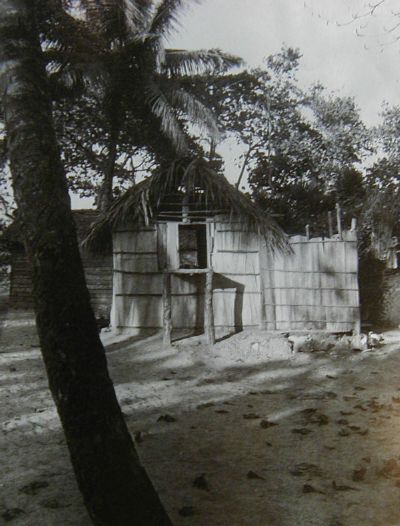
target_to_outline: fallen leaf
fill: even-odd
[[[215,413],[220,414],[225,414],[229,413],[229,411],[222,409],[218,410],[215,410]]]
[[[204,403],[197,406],[197,409],[203,409],[208,408],[216,405],[215,404],[214,402],[206,402],[208,403]]]
[[[166,415],[162,415],[156,420],[159,422],[165,422],[169,423],[176,422],[176,418],[168,414],[164,414]]]
[[[306,416],[314,413],[318,411],[317,410],[316,408],[307,408],[303,410],[302,409],[301,413]]]
[[[19,508],[9,508],[11,509],[7,509],[3,514],[2,512],[2,518],[3,518],[5,522],[9,522],[13,520],[22,514],[25,514],[25,511]]]
[[[346,437],[350,435],[350,432],[349,431],[345,429],[341,429],[338,433],[338,435],[342,437]]]
[[[192,516],[195,514],[194,509],[192,506],[183,506],[183,507],[179,509],[179,514],[183,517],[187,517]]]
[[[352,480],[356,482],[360,482],[364,480],[365,480],[365,478],[367,471],[365,467],[361,467],[360,469],[355,469],[353,472],[352,476]]]
[[[278,424],[274,422],[269,421],[265,419],[262,419],[260,423],[260,427],[264,429],[275,426],[279,425]]]
[[[312,433],[312,430],[307,428],[303,428],[305,427],[301,428],[295,428],[290,431],[295,434],[300,434],[305,436],[306,435]]]
[[[193,482],[193,486],[197,488],[205,491],[209,491],[209,487],[205,477],[205,474],[202,474],[194,479]]]
[[[364,436],[368,435],[369,431],[370,430],[366,429],[364,430],[356,431],[356,433],[362,436]]]
[[[58,499],[54,498],[52,499],[48,499],[40,502],[41,506],[42,506],[49,509],[59,509],[68,507],[72,504],[64,504],[60,502],[59,501]]]
[[[246,476],[249,479],[254,479],[265,480],[264,478],[259,475],[255,472],[251,470],[249,470]]]
[[[332,483],[332,487],[337,491],[358,491],[358,489],[347,485],[338,485],[334,480]]]
[[[314,487],[309,484],[304,484],[302,490],[302,491],[304,494],[315,493],[323,494],[325,493],[321,491],[314,488]]]
[[[36,495],[40,489],[48,488],[49,484],[49,483],[45,481],[34,481],[19,489],[20,492],[23,493],[27,495]]]
[[[247,413],[249,414],[244,414],[242,415],[244,419],[259,419],[260,417],[260,416],[254,413]]]
[[[301,464],[296,464],[292,470],[290,470],[290,473],[294,476],[303,476],[307,475],[312,476],[321,476],[322,474],[322,470],[317,465],[308,463],[299,463]]]
[[[392,458],[388,460],[387,460],[382,468],[379,473],[387,478],[400,478],[400,467],[396,459]]]

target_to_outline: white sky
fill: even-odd
[[[398,0],[385,0],[375,11],[373,16],[367,16],[347,25],[337,25],[352,21],[353,14],[366,14],[369,6],[380,1],[372,0],[371,4],[363,0],[204,0],[198,3],[188,1],[192,8],[181,18],[181,28],[169,41],[168,46],[195,49],[219,47],[223,50],[241,56],[252,66],[260,64],[265,56],[278,52],[283,45],[300,48],[303,55],[299,77],[305,85],[319,80],[324,85],[345,95],[354,95],[362,111],[362,116],[367,124],[376,124],[383,99],[395,104],[400,104],[400,42],[393,42],[395,36],[400,36],[400,31],[388,32],[400,19],[393,14],[394,10],[400,11]],[[355,31],[366,36],[357,36]]]
[[[170,37],[167,46],[188,49],[204,49],[217,48],[239,55],[251,66],[260,65],[264,57],[279,51],[283,44],[300,48],[303,55],[298,77],[304,86],[320,81],[325,87],[342,95],[353,95],[361,110],[361,115],[368,126],[378,123],[382,101],[400,105],[400,41],[395,40],[400,34],[400,29],[391,31],[400,20],[395,14],[400,8],[398,0],[383,0],[372,15],[365,16],[379,0],[317,0],[202,0],[198,1],[185,0],[189,8],[180,18],[181,28]],[[219,149],[226,161],[226,175],[232,182],[236,180],[239,170],[233,162],[240,152],[236,147],[228,144]],[[362,17],[354,20],[355,15]]]

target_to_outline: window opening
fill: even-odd
[[[178,231],[179,247],[179,268],[183,269],[198,268],[200,269],[207,268],[207,245],[206,224],[181,224]]]

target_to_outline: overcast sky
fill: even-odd
[[[218,47],[241,56],[252,66],[260,64],[263,58],[280,50],[282,45],[299,48],[303,54],[300,77],[305,85],[319,80],[324,85],[345,95],[354,95],[362,111],[362,115],[367,124],[373,124],[377,122],[382,100],[395,104],[400,104],[400,42],[394,39],[400,35],[400,29],[389,32],[400,20],[395,14],[395,10],[400,11],[398,0],[385,0],[375,9],[374,14],[363,17],[379,0],[370,3],[360,0],[203,0],[197,4],[188,0],[189,9],[181,18],[181,28],[169,41],[169,46],[193,49]],[[353,20],[356,15],[362,17]]]
[[[370,3],[362,0],[199,0],[184,0],[188,7],[180,18],[180,29],[170,37],[167,46],[188,49],[204,49],[217,48],[239,55],[251,66],[260,65],[264,57],[279,51],[283,45],[300,48],[303,55],[299,75],[301,83],[306,86],[319,81],[326,87],[341,94],[354,96],[360,108],[363,119],[369,125],[377,124],[382,102],[386,101],[392,104],[400,104],[400,42],[396,40],[400,35],[400,8],[398,0],[374,0]],[[227,143],[219,150],[226,160],[225,174],[231,182],[235,182],[240,171],[234,163],[241,151]],[[74,206],[83,206],[83,201],[78,203],[74,202]],[[378,6],[371,15],[372,5]]]

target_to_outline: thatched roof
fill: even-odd
[[[243,194],[227,181],[225,177],[215,172],[204,159],[196,159],[188,161],[175,161],[168,170],[158,172],[134,186],[117,199],[103,216],[93,224],[85,243],[91,250],[98,251],[108,250],[110,246],[111,233],[125,224],[146,226],[154,222],[160,217],[166,197],[181,192],[181,196],[189,194],[191,202],[205,207],[212,213],[227,214],[231,217],[238,219],[251,231],[260,233],[266,237],[272,248],[279,249],[287,248],[286,235],[272,218],[252,202],[250,198]]]

